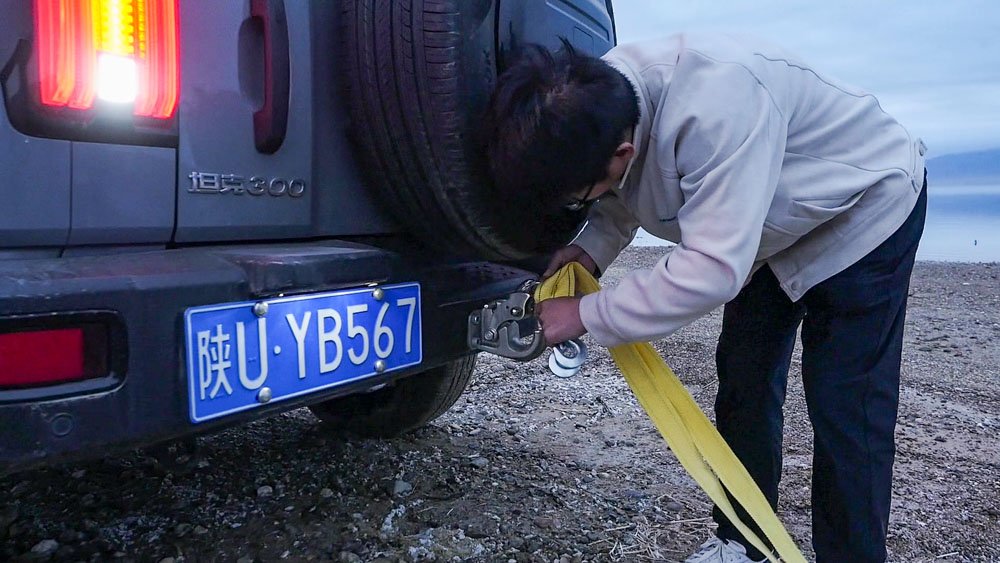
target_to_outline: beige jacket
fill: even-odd
[[[640,99],[641,117],[633,140],[638,150],[614,196],[602,198],[590,211],[588,223],[574,242],[589,253],[603,271],[632,239],[639,225],[653,235],[678,244],[651,269],[631,272],[615,287],[582,298],[580,311],[585,328],[605,346],[664,337],[734,298],[757,268],[768,263],[791,300],[798,300],[811,287],[852,265],[884,241],[903,223],[914,206],[922,186],[925,147],[881,108],[875,96],[837,83],[779,49],[754,40],[718,35],[678,35],[670,38],[616,47],[603,58],[630,79]]]

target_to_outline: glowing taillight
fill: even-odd
[[[135,115],[160,119],[171,119],[178,105],[179,81],[178,12],[176,0],[35,0],[35,31],[41,101],[43,105],[79,109],[91,109],[98,99],[112,103],[133,104]]]

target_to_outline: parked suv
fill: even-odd
[[[0,169],[5,179],[0,189],[0,474],[62,459],[89,457],[220,428],[307,405],[331,426],[371,435],[391,435],[423,424],[450,408],[464,389],[476,360],[465,342],[467,317],[484,303],[514,291],[531,273],[513,265],[565,242],[582,219],[574,214],[539,217],[494,194],[477,159],[475,126],[505,59],[520,42],[557,46],[561,36],[588,53],[601,54],[615,43],[610,3],[600,0],[0,0]]]

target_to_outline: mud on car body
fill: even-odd
[[[538,255],[573,233],[581,217],[551,217],[549,242],[539,244],[515,214],[497,209],[469,139],[505,57],[520,41],[558,46],[560,36],[596,55],[615,44],[611,5],[603,0],[342,0],[337,2],[158,0],[2,0],[0,4],[0,170],[6,179],[0,188],[0,474],[65,459],[90,457],[212,430],[307,405],[333,428],[383,436],[414,428],[441,414],[459,398],[476,360],[465,343],[466,316],[483,303],[511,292],[533,274],[509,264]]]

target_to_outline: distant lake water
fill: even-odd
[[[918,260],[976,262],[1000,262],[1000,184],[974,184],[952,185],[931,183],[929,187],[927,221],[917,255]],[[636,246],[669,246],[669,244],[640,229],[632,244]]]

